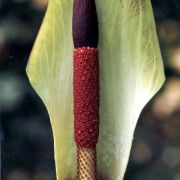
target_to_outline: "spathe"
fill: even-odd
[[[98,175],[105,179],[123,179],[127,164],[135,127],[140,113],[144,106],[149,100],[159,89],[164,81],[164,74],[160,51],[158,43],[151,4],[150,0],[141,1],[127,0],[96,0],[96,5],[99,24],[100,81],[100,135],[97,152],[98,170]],[[73,136],[72,76],[73,47],[72,38],[72,0],[49,0],[48,8],[42,25],[30,57],[27,69],[27,73],[31,83],[45,104],[47,108],[51,121],[53,131],[55,146],[55,155],[57,178],[59,180],[76,178],[76,151]]]

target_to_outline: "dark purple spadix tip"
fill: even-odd
[[[95,2],[94,0],[74,0],[73,13],[73,39],[75,48],[82,47],[92,47],[97,48],[98,40],[98,25],[96,9]]]

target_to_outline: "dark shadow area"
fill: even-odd
[[[21,1],[5,0],[0,3],[0,92],[0,108],[1,128],[0,134],[2,150],[1,171],[1,176],[3,180],[16,180],[14,179],[23,180],[34,179],[51,180],[55,179],[54,155],[52,131],[47,111],[44,105],[29,83],[25,70],[28,58],[45,12],[47,1]]]

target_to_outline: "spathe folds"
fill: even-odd
[[[123,179],[127,164],[135,127],[140,113],[144,106],[149,100],[159,89],[164,81],[164,75],[161,57],[150,0],[136,0],[123,0],[119,1],[115,0],[96,0],[96,4],[99,26],[100,80],[100,136],[97,148],[98,176],[104,179],[111,180]],[[76,151],[73,136],[73,123],[72,70],[73,53],[72,32],[72,0],[50,0],[47,11],[30,57],[27,68],[27,72],[30,82],[45,104],[50,117],[53,130],[55,149],[55,155],[57,178],[58,180],[71,179],[76,179]]]

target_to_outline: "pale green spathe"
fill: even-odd
[[[99,24],[99,42],[100,66],[100,136],[97,148],[98,176],[108,180],[122,180],[127,164],[133,136],[134,129],[141,111],[144,106],[149,100],[159,89],[164,81],[164,74],[160,51],[156,35],[156,31],[153,16],[150,0],[119,0],[96,0],[97,11]],[[58,180],[71,179],[76,179],[76,150],[73,137],[73,116],[72,71],[73,54],[72,31],[72,0],[50,0],[47,12],[30,57],[27,69],[28,76],[34,88],[42,99],[46,106],[50,117],[54,135],[56,168]]]

